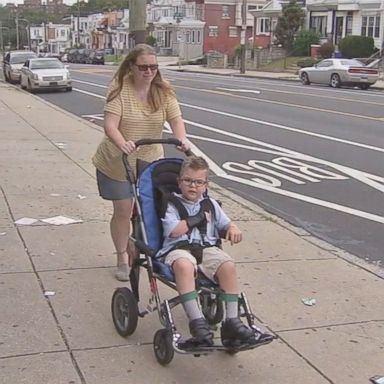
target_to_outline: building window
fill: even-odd
[[[327,16],[311,16],[310,21],[310,29],[320,34],[322,38],[327,36]]]
[[[380,34],[380,16],[363,16],[362,19],[362,25],[361,34],[364,36],[379,38]]]
[[[218,26],[211,26],[207,27],[209,28],[209,34],[208,32],[209,37],[217,37],[218,35]]]
[[[346,18],[346,36],[348,35],[352,35],[352,27],[353,17],[352,15],[348,15]]]
[[[270,28],[270,18],[266,18],[265,17],[261,18],[258,18],[257,22],[258,28],[258,32],[262,34],[265,33],[269,33],[271,29]]]
[[[61,31],[60,29],[60,33],[61,37],[65,37],[66,33],[65,35],[65,30],[62,29]]]
[[[229,29],[229,37],[238,37],[238,28],[236,27],[230,26]]]
[[[229,18],[229,6],[227,5],[223,5],[222,8],[222,18]]]

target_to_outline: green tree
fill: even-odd
[[[312,43],[313,44],[318,44],[320,39],[320,35],[314,31],[310,30],[303,30],[301,31],[300,31],[294,42],[293,46],[294,50],[294,54],[300,56],[305,56],[310,55],[310,51]]]
[[[304,23],[304,19],[305,15],[302,9],[296,2],[296,0],[290,0],[289,5],[283,6],[282,15],[278,19],[275,31],[275,35],[278,42],[280,44],[289,51],[292,51],[294,41],[297,33]]]

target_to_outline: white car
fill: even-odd
[[[56,58],[34,58],[26,61],[21,70],[21,78],[20,83],[22,88],[32,92],[45,89],[63,89],[67,91],[72,91],[72,83],[70,73],[65,65]]]
[[[367,89],[377,81],[379,77],[378,70],[374,68],[365,66],[359,61],[355,59],[326,59],[311,67],[301,68],[299,71],[299,77],[304,85],[308,85],[311,83],[327,84],[334,88],[338,88],[343,85],[352,86],[356,86],[362,89]]]
[[[5,80],[11,83],[16,83],[20,82],[20,71],[23,65],[27,59],[34,58],[38,56],[32,51],[18,51],[11,51],[6,53],[3,60],[3,71]]]

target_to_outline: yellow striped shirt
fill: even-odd
[[[126,78],[120,94],[113,100],[105,104],[104,111],[115,114],[121,117],[119,129],[125,139],[134,141],[144,138],[161,138],[164,122],[169,121],[181,115],[181,111],[178,103],[175,97],[171,96],[167,96],[164,105],[160,107],[158,111],[153,112],[149,104],[143,103],[136,98],[132,86]],[[106,135],[99,146],[92,160],[97,169],[112,179],[122,181],[126,180],[126,173],[122,161],[122,153]],[[140,147],[140,151],[136,151],[127,158],[134,170],[137,158],[150,162],[163,157],[164,153],[162,145],[151,145]],[[108,93],[116,86],[112,83],[109,88]]]

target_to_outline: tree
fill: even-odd
[[[311,45],[314,44],[318,44],[320,39],[320,35],[317,33],[311,30],[303,30],[299,32],[299,33],[293,44],[294,50],[294,54],[300,56],[305,56],[310,55]]]
[[[304,19],[305,15],[302,9],[296,2],[296,0],[290,0],[289,5],[283,6],[282,15],[278,19],[275,31],[275,35],[277,40],[283,47],[289,51],[291,51],[293,47],[294,40],[297,33],[304,23]]]

